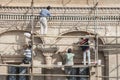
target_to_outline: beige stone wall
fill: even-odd
[[[0,74],[3,74],[1,75],[0,76],[0,80],[6,80],[8,78],[5,76],[8,72],[8,70],[7,66],[0,66]]]
[[[116,77],[111,80],[116,80],[118,76],[119,78],[120,75],[120,70],[119,72],[120,67],[119,69],[120,62],[119,61],[120,57],[119,52],[115,52],[117,51],[113,52],[108,52],[110,53],[109,58],[109,76],[112,77]]]
[[[17,54],[16,50],[21,48],[23,44],[28,42],[29,39],[25,37],[23,35],[26,30],[29,31],[31,30],[27,28],[21,28],[23,27],[22,25],[24,24],[20,24],[19,21],[18,22],[10,23],[4,22],[8,24],[4,25],[6,27],[9,23],[9,28],[0,28],[0,32],[3,34],[0,35],[0,42],[3,44],[0,44],[0,50],[3,51],[5,51],[1,53],[6,55],[8,54],[14,56],[12,55],[17,55]],[[36,0],[35,2],[35,6],[46,6],[50,4],[50,5],[55,6],[76,6],[74,7],[83,6],[92,6],[93,2],[94,1],[90,0],[87,2],[86,0],[80,1],[82,0],[71,0],[71,2],[67,1],[68,0],[63,0],[63,4],[62,5],[62,1],[54,0]],[[94,29],[90,29],[86,30],[86,26],[78,26],[79,27],[78,29],[68,28],[62,29],[60,33],[62,33],[60,34],[59,33],[59,28],[50,28],[53,27],[53,26],[49,24],[48,34],[53,35],[63,35],[62,34],[67,36],[74,36],[85,35],[89,33],[89,32],[94,33]],[[43,40],[43,43],[47,43],[50,44],[55,42],[58,44],[66,44],[70,45],[73,43],[78,41],[80,39],[78,38],[74,38],[76,39],[70,38],[72,39],[64,38],[54,38],[46,37],[48,38],[37,38],[34,43],[42,43],[41,39]],[[114,26],[108,25],[110,26],[100,26],[97,28],[103,28],[96,31],[99,35],[104,36],[113,36],[120,35],[120,29],[118,25],[116,29],[116,25]],[[114,54],[109,56],[109,76],[117,76],[117,71],[119,70],[115,67],[119,67],[116,64],[117,60],[116,59],[116,54]],[[24,1],[16,0],[15,2],[15,0],[8,2],[8,0],[1,0],[0,4],[1,3],[4,7],[4,5],[9,6],[26,6],[30,6],[30,0],[29,1],[25,0]],[[107,0],[100,0],[99,6],[111,6],[111,4],[114,8],[114,6],[118,6],[119,5],[119,1],[117,0],[113,1]],[[35,58],[34,56],[34,60],[39,61],[35,63],[38,63],[38,65],[40,61],[43,65],[45,62],[45,57],[40,50],[38,50],[36,51],[37,55]],[[74,50],[75,56],[74,62],[77,64],[80,64],[78,63],[82,62],[82,52],[75,48]],[[58,54],[56,54],[52,56],[53,60],[52,62],[53,64],[57,64],[57,62],[62,61],[62,59],[60,55]],[[105,43],[116,43],[115,38],[103,38]],[[104,66],[104,53],[100,52],[99,55],[99,59],[102,59],[102,63]],[[54,69],[53,68],[53,72],[52,71],[48,71],[48,73],[58,73],[63,73],[61,69],[58,70]],[[69,47],[74,47],[72,46],[60,46],[59,49],[59,51],[63,51]],[[40,33],[40,27],[38,24],[38,27],[34,31]],[[52,77],[52,80],[56,80],[57,79],[59,80],[59,77]],[[41,77],[36,77],[35,76],[36,80],[40,78]],[[22,22],[26,24],[28,28],[27,22]],[[90,28],[94,28],[94,26],[89,26]],[[15,43],[13,44],[4,44],[6,43]],[[62,77],[62,80],[66,79],[64,78],[66,77]],[[35,73],[36,71],[36,69],[38,68],[34,68]],[[14,29],[13,30],[15,31],[8,31],[10,30]],[[57,25],[57,27],[60,27],[60,25]],[[19,45],[15,45],[18,43],[19,43]],[[94,53],[93,54],[92,52],[93,56],[95,56]],[[86,22],[86,25],[87,25],[88,22]],[[4,33],[2,33],[2,32],[7,31]],[[94,61],[94,58],[91,59]],[[40,67],[38,70],[41,70]],[[119,38],[118,41],[119,42],[120,42]],[[112,13],[107,14],[108,15]],[[64,27],[64,25],[61,26]],[[8,58],[7,61],[9,61]],[[39,73],[41,71],[37,72]],[[93,80],[95,80],[94,77]],[[115,33],[118,32],[117,34]],[[86,15],[85,13],[84,15]],[[19,26],[18,24],[19,22]],[[67,27],[69,27],[68,25]],[[34,47],[36,47],[35,45]],[[4,80],[3,78],[2,80]],[[53,2],[54,1],[56,2]],[[52,21],[51,22],[52,24]],[[19,32],[20,31],[22,32]],[[21,43],[22,42],[24,43]],[[4,79],[4,76],[3,77]]]
[[[6,80],[7,77],[5,76],[0,76],[0,80]]]
[[[34,5],[37,6],[45,6],[49,5],[54,6],[58,6],[59,8],[59,6],[63,7],[64,6],[70,6],[71,8],[71,6],[75,7],[82,6],[88,6],[88,7],[93,5],[93,4],[95,0],[34,0]],[[30,6],[31,5],[31,1],[33,0],[0,0],[0,4],[3,6]],[[120,2],[118,1],[120,0],[96,0],[99,1],[99,6],[110,6],[108,7],[114,6],[112,7],[116,6],[114,7],[119,7]]]

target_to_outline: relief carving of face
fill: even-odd
[[[52,57],[47,57],[45,58],[46,60],[46,64],[52,64]]]

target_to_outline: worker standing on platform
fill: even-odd
[[[72,52],[72,49],[70,47],[65,55],[66,57],[66,65],[74,65],[73,58],[75,56]]]
[[[42,9],[40,12],[40,22],[41,30],[41,34],[47,34],[48,25],[47,24],[47,17],[50,17],[51,15],[49,11],[51,8],[49,5],[46,9]]]
[[[91,64],[90,53],[89,40],[89,38],[81,38],[82,42],[81,40],[80,43],[79,43],[81,48],[83,52],[83,60],[85,66],[86,64],[86,57],[88,57],[88,64]]]
[[[70,66],[74,65],[73,57],[75,56],[73,52],[72,54],[72,49],[70,47],[67,52],[66,54],[65,52],[66,61],[66,65],[72,65],[65,68],[65,72],[70,75],[75,75],[76,73],[75,69]],[[76,78],[72,76],[68,77],[68,80],[76,80]]]
[[[25,56],[23,60],[24,65],[25,64],[27,64],[31,63],[32,53],[32,49],[31,51],[32,46],[31,45],[27,45],[27,44],[23,46],[24,50],[24,54]]]

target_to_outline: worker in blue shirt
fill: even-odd
[[[45,9],[42,9],[40,12],[40,22],[41,30],[41,34],[47,34],[48,25],[47,24],[47,18],[45,17],[50,17],[51,15],[52,14],[48,11],[52,8],[49,6]]]

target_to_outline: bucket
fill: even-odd
[[[98,62],[98,65],[101,65],[101,60],[98,60],[97,64]]]

